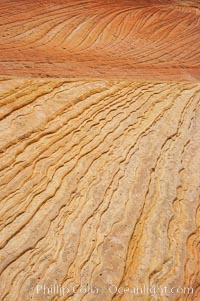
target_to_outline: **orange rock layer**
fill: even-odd
[[[200,77],[200,4],[199,0],[188,1],[174,0],[149,1],[143,0],[89,0],[85,1],[77,0],[72,1],[56,0],[0,0],[0,75],[16,75],[65,77],[128,78],[158,80],[176,80],[199,81]]]

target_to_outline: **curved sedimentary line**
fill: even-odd
[[[113,223],[113,227],[116,223],[118,223],[117,221],[114,225]],[[106,235],[106,236],[107,237],[109,234]],[[121,161],[121,163],[122,163],[122,162]],[[111,230],[112,232],[112,229]]]

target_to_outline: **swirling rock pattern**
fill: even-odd
[[[0,301],[200,301],[200,77],[200,0],[157,0],[0,0],[0,232]]]
[[[17,78],[2,77],[0,83],[1,98],[0,133],[0,183],[1,187],[0,220],[0,284],[1,300],[8,301],[49,300],[88,301],[92,300],[137,301],[155,300],[198,301],[200,297],[199,275],[200,217],[199,203],[200,187],[200,122],[200,83],[181,82],[153,82],[120,80],[105,80]],[[35,287],[39,284],[50,286],[56,283],[68,288],[74,285],[92,284],[100,289],[105,289],[110,282],[120,287],[144,286],[194,287],[194,294],[158,296],[122,294],[115,294],[105,291],[95,295],[90,292],[80,293],[71,291],[64,296],[53,294],[46,295],[36,292]]]
[[[129,79],[137,78],[143,80],[175,80],[200,81],[200,25],[200,0],[187,1],[175,0],[88,0],[84,1],[78,0],[69,1],[61,0],[0,0],[0,75],[26,75],[64,77],[102,78]]]

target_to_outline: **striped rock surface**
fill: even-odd
[[[173,80],[200,81],[200,75],[200,1],[162,0],[89,0],[84,1],[78,0],[69,1],[61,0],[0,0],[0,75],[26,75],[64,77],[93,77],[112,79],[131,79],[135,78],[143,80]]]
[[[199,197],[200,193],[200,121],[200,83],[181,82],[159,82],[116,80],[106,80],[18,78],[1,77],[0,82],[1,99],[0,104],[0,231],[0,299],[4,301],[50,300],[87,301],[142,301],[153,300],[200,301],[199,275],[200,217]],[[134,295],[130,292],[126,293],[114,293],[114,285],[121,288],[144,287],[194,287],[194,293],[181,294],[149,295]],[[41,291],[41,287],[55,287],[56,283],[70,291],[64,295]],[[99,289],[97,294],[83,288],[88,285]]]

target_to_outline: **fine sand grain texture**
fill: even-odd
[[[0,15],[0,301],[200,301],[200,1],[182,1],[86,0],[0,0]]]
[[[55,299],[47,296],[33,294],[30,288],[34,288],[39,283],[50,285],[57,283],[67,287],[81,283],[91,283],[100,288],[105,288],[110,283],[126,287],[147,285],[168,286],[191,286],[196,288],[196,295],[178,297],[173,295],[155,300],[183,300],[198,301],[200,297],[199,284],[199,230],[200,214],[199,210],[200,156],[199,150],[200,140],[200,83],[162,83],[95,80],[96,81],[53,79],[2,79],[1,84],[0,158],[1,172],[0,182],[1,188],[1,203],[0,270],[1,274],[0,281],[1,300],[121,300],[154,300],[146,296],[138,297],[130,295],[113,296],[106,291],[105,295],[77,294]]]

